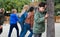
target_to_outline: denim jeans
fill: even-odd
[[[25,23],[24,26],[24,28],[22,34],[21,33],[20,37],[25,37],[25,35],[29,29],[30,33],[31,32],[28,37],[32,37],[33,33],[32,28],[31,30],[30,24]]]
[[[11,37],[11,35],[13,28],[16,28],[17,32],[17,37],[19,37],[19,30],[17,24],[13,24],[15,25],[11,24],[10,26],[10,30],[9,31],[8,37]]]

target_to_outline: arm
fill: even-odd
[[[20,18],[25,12],[25,10],[22,10],[21,14],[20,12]]]
[[[45,19],[45,17],[40,17],[39,14],[36,13],[34,17],[35,22],[40,23],[44,21]]]

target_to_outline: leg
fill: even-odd
[[[41,33],[39,34],[34,34],[34,37],[41,37],[42,34]]]
[[[2,33],[3,29],[2,27],[0,30],[0,35]]]
[[[30,33],[28,37],[32,37],[33,33],[32,29],[30,27],[30,31],[29,29]]]
[[[27,29],[25,25],[23,31],[20,36],[21,37],[25,37],[25,33],[26,34],[28,30]]]
[[[39,36],[40,37],[43,35],[40,33]]]
[[[32,37],[33,33],[33,31],[31,30],[29,31],[31,32],[28,37]]]
[[[13,25],[10,25],[10,29],[9,32],[8,37],[11,37],[11,34],[13,29]]]
[[[21,28],[21,32],[20,35],[23,33],[24,29],[24,24],[20,24]]]
[[[17,37],[19,37],[19,30],[17,25],[16,23],[15,27],[17,31]]]
[[[0,34],[1,34],[3,30],[2,26],[0,26]]]

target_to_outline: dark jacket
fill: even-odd
[[[5,18],[3,13],[0,13],[0,25],[3,25]]]

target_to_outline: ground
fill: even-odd
[[[3,27],[3,31],[1,35],[0,36],[1,37],[7,37],[8,35],[10,25],[8,24],[4,24]],[[60,37],[60,23],[55,23],[55,34],[56,32],[55,37]],[[14,28],[11,35],[13,37],[18,37],[16,36],[16,32],[15,28]],[[42,35],[42,37],[46,37],[46,30]],[[19,31],[20,33],[21,29],[20,24],[18,22]],[[30,32],[28,31],[25,37],[29,37],[28,36]]]

